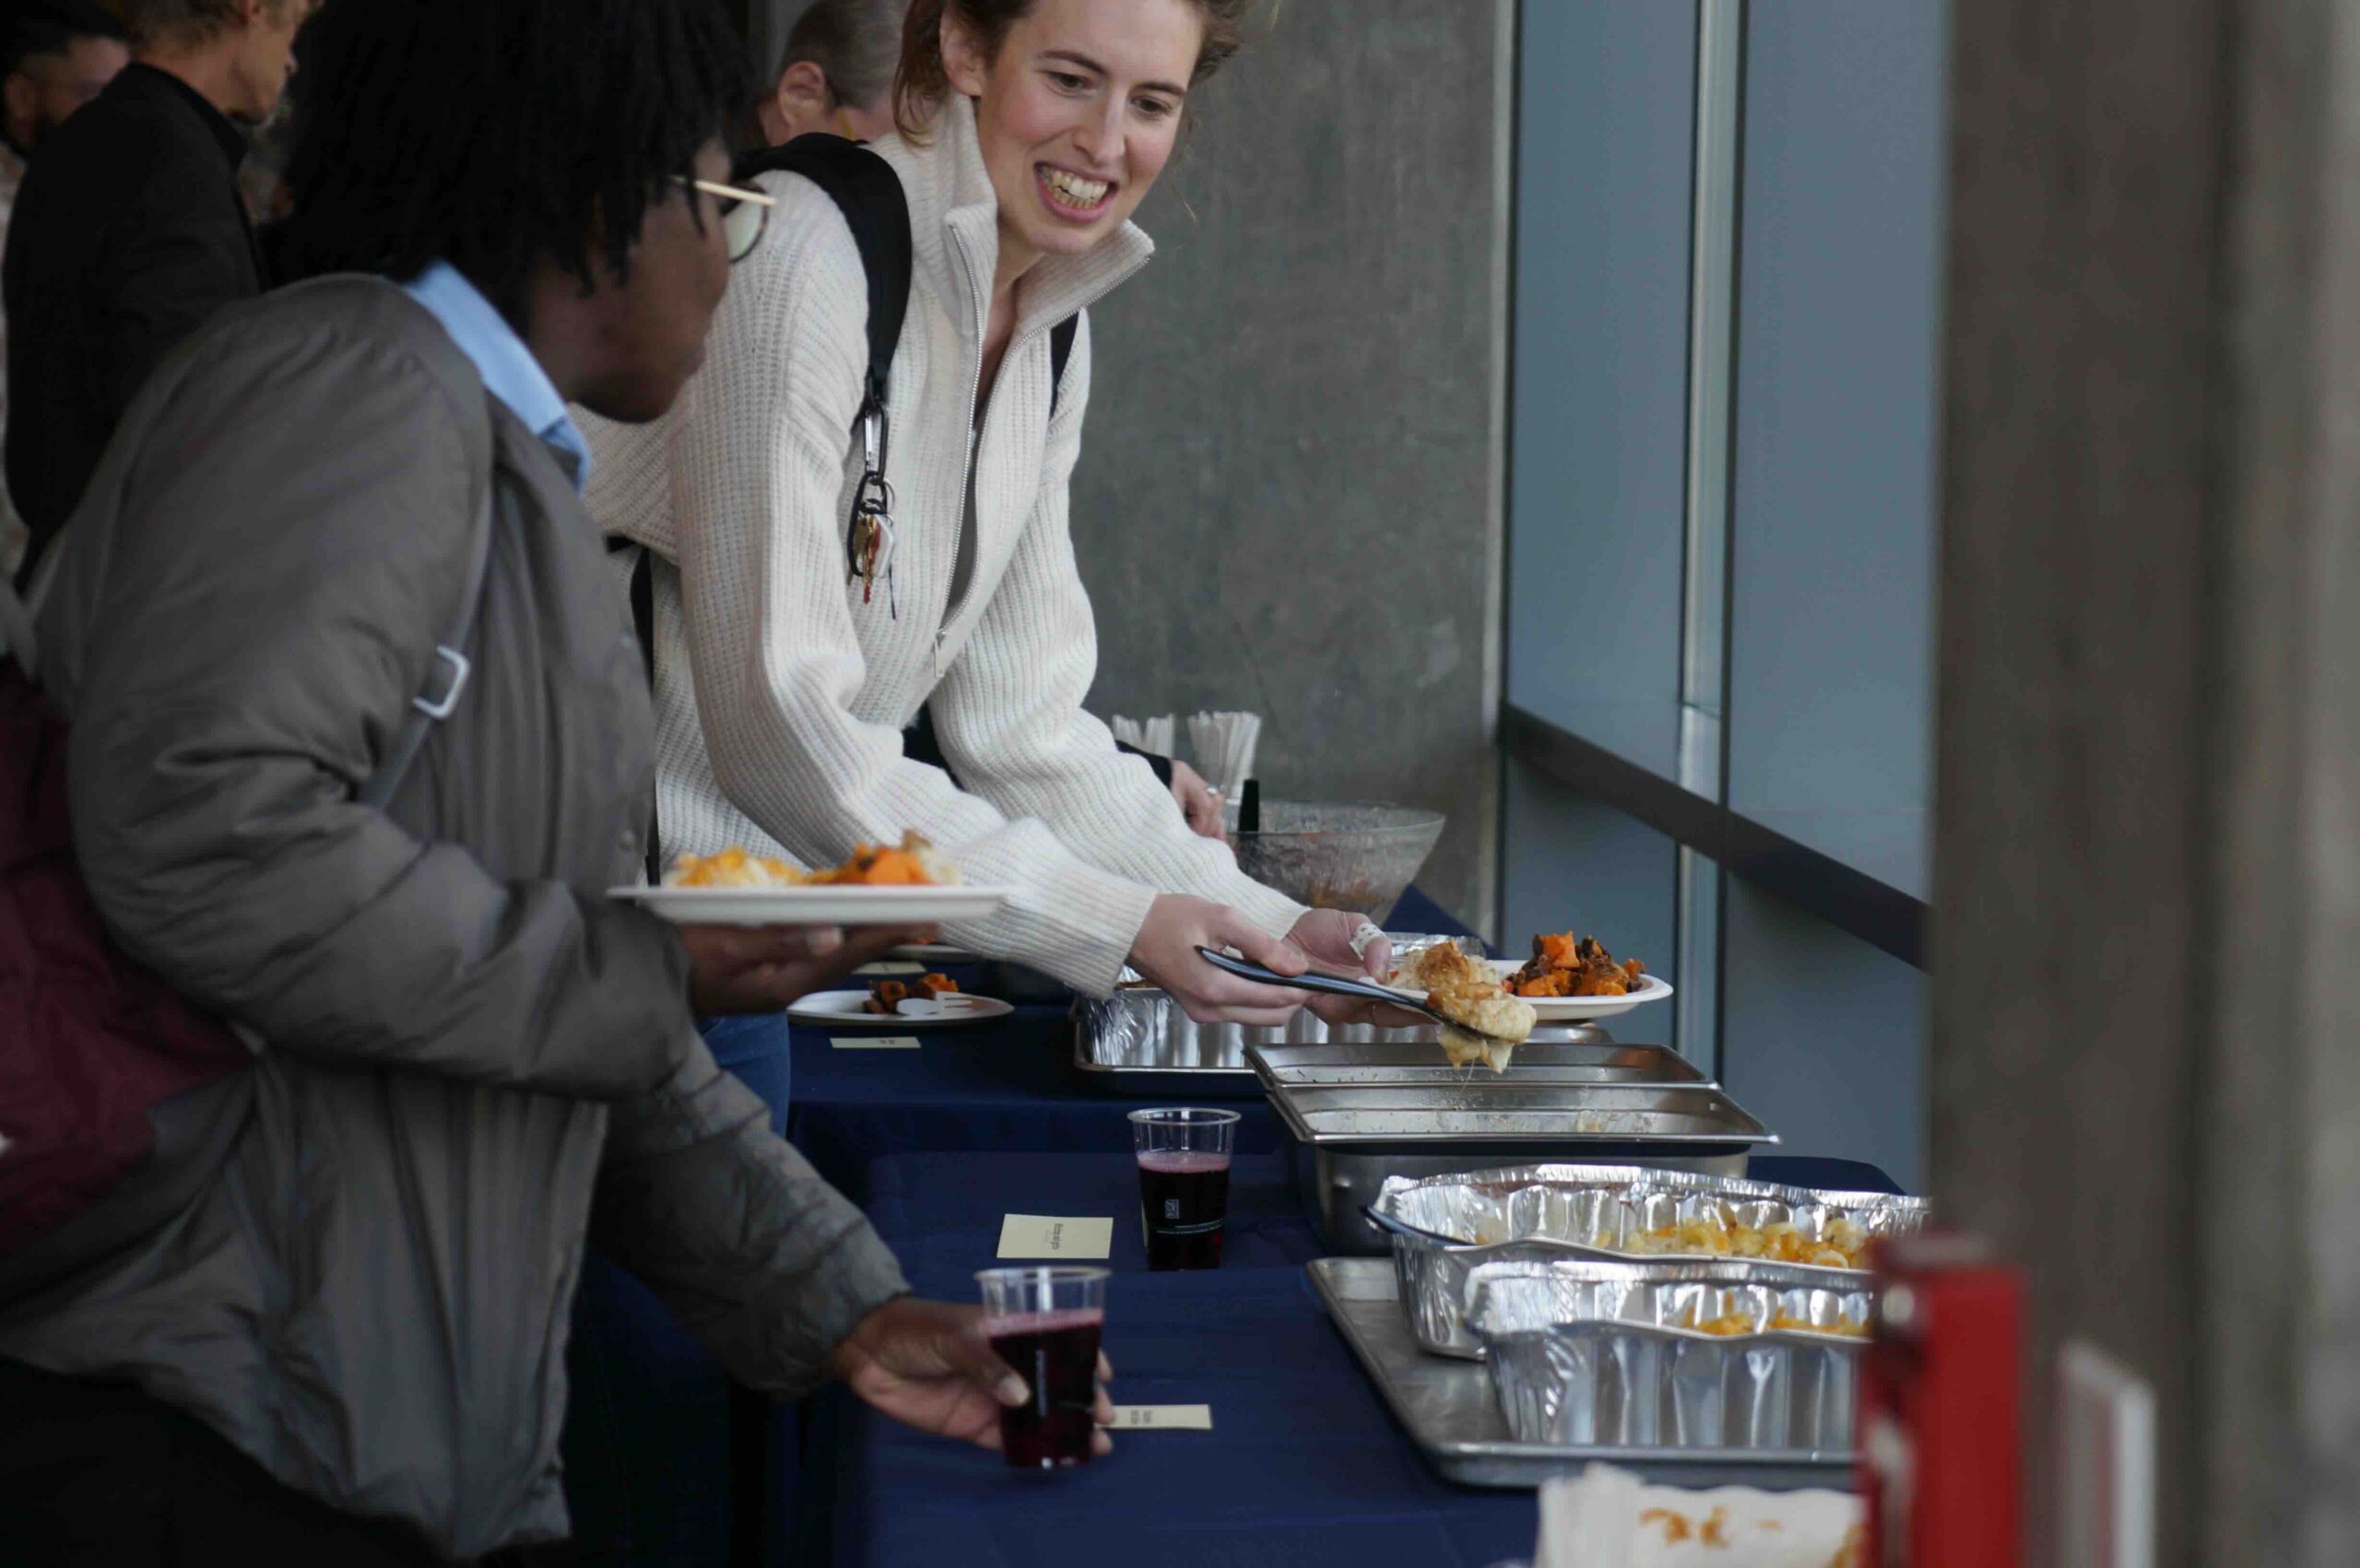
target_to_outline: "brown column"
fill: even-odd
[[[2360,7],[2319,0],[1958,0],[1954,53],[1953,234],[1947,331],[1932,1163],[1937,1200],[2030,1267],[2037,1312],[2027,1432],[2035,1562],[2050,1562],[2054,1350],[2068,1337],[2090,1338],[2152,1381],[2161,1399],[2161,1562],[2360,1563]]]

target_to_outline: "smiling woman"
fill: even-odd
[[[880,407],[891,409],[891,490],[883,508],[858,509],[875,457],[856,437],[873,325],[868,268],[837,203],[796,172],[758,176],[781,204],[715,321],[708,364],[669,421],[643,432],[598,426],[592,504],[606,530],[645,545],[662,756],[658,812],[667,850],[703,854],[735,845],[825,866],[857,843],[923,832],[974,882],[1012,890],[1000,913],[946,929],[965,949],[1026,963],[1103,996],[1127,963],[1163,985],[1199,1020],[1281,1023],[1302,1004],[1299,992],[1244,981],[1205,963],[1198,949],[1229,947],[1289,975],[1316,959],[1341,972],[1382,973],[1383,944],[1354,951],[1357,917],[1303,907],[1243,875],[1225,844],[1195,836],[1150,771],[1080,707],[1096,669],[1096,633],[1068,535],[1067,497],[1092,389],[1089,307],[1144,265],[1153,246],[1129,219],[1170,160],[1193,88],[1236,49],[1243,0],[917,0],[907,23],[896,101],[901,132],[874,145],[907,205],[914,272]],[[904,755],[902,732],[925,705],[950,772]]]

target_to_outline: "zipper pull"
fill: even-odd
[[[943,675],[942,654],[947,631],[947,628],[938,628],[934,643],[933,654],[933,678],[935,683],[938,686]]]

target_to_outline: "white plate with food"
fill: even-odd
[[[860,846],[840,866],[818,873],[735,846],[708,856],[678,856],[660,887],[611,888],[608,894],[678,924],[888,925],[923,925],[989,916],[1007,903],[1009,890],[963,885],[954,866],[914,832],[894,847]]]
[[[794,1023],[816,1026],[886,1028],[916,1030],[974,1024],[1009,1016],[1015,1009],[1008,1003],[997,998],[966,995],[952,995],[928,998],[915,996],[901,1000],[891,1014],[868,1010],[872,989],[818,992],[801,998],[789,1008],[788,1016]]]
[[[1674,987],[1634,961],[1616,962],[1594,938],[1560,934],[1535,937],[1533,958],[1521,963],[1514,960],[1482,960],[1504,989],[1528,1002],[1540,1023],[1610,1019],[1673,995]],[[1399,970],[1387,985],[1402,995],[1422,995],[1415,985],[1402,984]],[[1581,991],[1587,987],[1593,994],[1552,994]]]

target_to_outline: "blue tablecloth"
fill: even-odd
[[[955,1562],[963,1568],[1032,1568],[1104,1560],[1129,1568],[1203,1568],[1204,1564],[1476,1567],[1530,1553],[1538,1517],[1532,1494],[1457,1488],[1437,1479],[1388,1413],[1311,1291],[1301,1266],[1321,1253],[1280,1157],[1246,1158],[1233,1165],[1229,1251],[1220,1271],[1148,1274],[1136,1222],[1136,1169],[1127,1155],[934,1153],[883,1158],[867,1172],[871,1217],[923,1295],[973,1300],[972,1272],[993,1265],[1002,1217],[1010,1212],[1115,1219],[1105,1348],[1117,1371],[1115,1397],[1124,1404],[1206,1403],[1213,1408],[1214,1432],[1126,1434],[1111,1457],[1073,1472],[1011,1473],[995,1455],[920,1435],[872,1415],[838,1393],[818,1404],[806,1450],[804,1562],[873,1566]],[[1882,1172],[1847,1161],[1767,1160],[1755,1162],[1764,1179],[1890,1190]]]
[[[1020,1004],[1012,1017],[988,1024],[908,1033],[923,1042],[919,1050],[840,1050],[837,1038],[893,1032],[890,1026],[868,1032],[796,1029],[789,1136],[820,1173],[856,1201],[866,1203],[865,1176],[872,1161],[889,1154],[923,1151],[1003,1150],[1120,1153],[1131,1148],[1125,1113],[1145,1105],[1174,1103],[1174,1096],[1140,1097],[1110,1093],[1073,1066],[1068,1002]],[[1289,1146],[1283,1126],[1249,1076],[1226,1088],[1196,1088],[1189,1098],[1213,1098],[1241,1112],[1238,1149],[1246,1154],[1274,1154]],[[1387,925],[1402,931],[1463,933],[1464,928],[1413,888],[1404,895]]]

